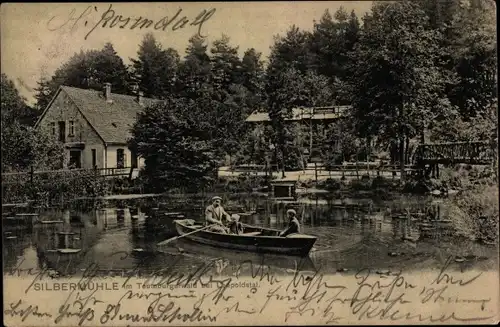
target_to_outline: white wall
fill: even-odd
[[[119,149],[123,149],[124,151],[125,159],[124,163],[124,167],[131,167],[132,163],[132,156],[131,152],[127,147],[126,145],[108,145],[106,151],[105,149],[106,157],[106,168],[116,168],[117,166],[117,150]],[[144,167],[144,159],[139,157],[138,162],[138,168],[140,168]]]

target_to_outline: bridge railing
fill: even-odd
[[[489,164],[496,158],[496,144],[489,141],[475,141],[473,142],[452,142],[440,143],[422,144],[418,146],[415,159],[417,163],[457,163],[480,164]]]
[[[122,168],[99,168],[67,169],[53,170],[33,171],[35,170],[21,172],[3,173],[1,175],[1,183],[4,185],[15,183],[24,183],[32,181],[35,179],[50,180],[81,178],[93,176],[108,177],[114,177],[127,176],[131,173],[132,169],[137,170],[137,168],[127,167]]]

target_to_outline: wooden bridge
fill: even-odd
[[[481,141],[475,141],[473,142],[457,142],[439,143],[421,144],[417,147],[414,158],[414,164],[421,167],[426,165],[441,164],[456,164],[461,163],[473,165],[487,165],[492,163],[496,160],[497,152],[497,142]]]

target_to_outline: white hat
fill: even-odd
[[[239,221],[240,217],[238,214],[232,214],[231,217],[234,221]]]
[[[294,213],[292,214],[296,215],[296,211],[293,209],[288,209],[287,212],[287,214]]]
[[[223,199],[219,196],[214,196],[213,198],[212,196],[212,201],[219,200],[223,201],[221,200]]]

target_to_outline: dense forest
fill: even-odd
[[[159,43],[152,34],[146,34],[138,47],[137,55],[128,67],[110,43],[101,48],[77,53],[55,71],[52,78],[38,81],[35,108],[29,108],[7,76],[2,75],[2,171],[26,169],[30,164],[40,168],[51,164],[46,158],[48,139],[36,133],[30,126],[47,105],[60,85],[101,90],[104,82],[112,83],[113,92],[127,94],[143,91],[144,96],[166,100],[162,104],[146,109],[133,128],[130,143],[146,161],[145,175],[165,186],[187,182],[196,186],[210,182],[211,172],[229,157],[232,162],[261,162],[265,156],[272,155],[275,163],[284,170],[300,166],[306,142],[300,139],[300,126],[283,123],[294,107],[351,105],[352,109],[341,123],[331,125],[323,135],[325,148],[319,152],[327,162],[357,156],[365,144],[375,142],[379,149],[396,149],[396,161],[403,162],[410,143],[427,137],[432,141],[485,140],[496,138],[497,116],[496,18],[493,2],[482,0],[418,0],[393,2],[374,2],[371,11],[360,17],[341,8],[332,14],[327,9],[318,21],[314,21],[311,30],[302,30],[292,25],[284,35],[276,35],[267,61],[256,48],[246,49],[241,57],[236,42],[223,35],[208,46],[207,40],[196,36],[191,38],[183,56],[177,51]],[[268,111],[272,123],[270,127],[258,132],[249,129],[244,120],[253,111]],[[341,150],[340,154],[328,150],[333,141]],[[57,145],[49,144],[52,152],[57,150]]]

